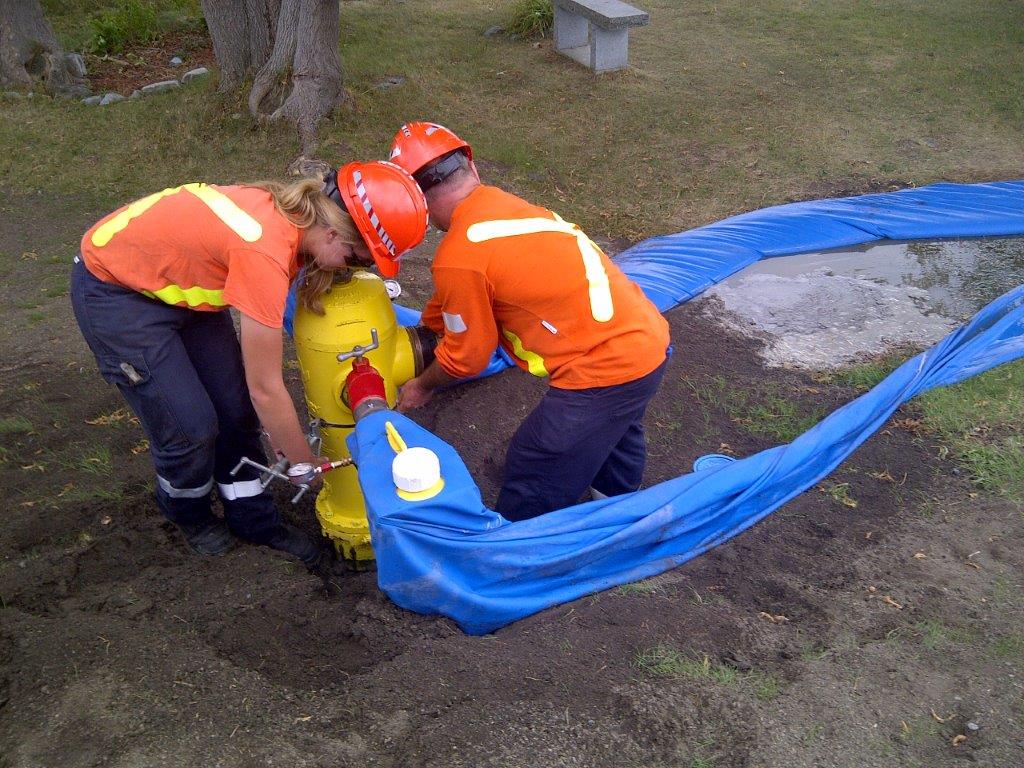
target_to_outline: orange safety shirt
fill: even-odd
[[[565,389],[611,386],[632,381],[653,371],[664,361],[669,340],[668,324],[654,305],[576,225],[563,221],[557,214],[491,186],[481,185],[455,208],[448,232],[438,248],[431,268],[436,291],[423,311],[422,322],[442,336],[434,355],[447,374],[460,378],[476,375],[487,366],[496,345],[500,343],[522,369],[539,376],[550,376],[551,385]]]
[[[289,284],[299,271],[299,230],[276,207],[270,193],[254,187],[209,185],[196,183],[163,190],[116,210],[93,226],[81,240],[81,254],[87,268],[96,277],[171,304],[202,311],[219,311],[231,306],[269,327],[281,327]]]

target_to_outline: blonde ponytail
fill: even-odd
[[[299,229],[305,229],[318,224],[326,226],[338,232],[343,243],[354,246],[362,244],[363,240],[349,215],[323,193],[324,181],[317,178],[304,178],[296,181],[285,183],[273,181],[266,181],[247,185],[264,190],[270,194],[280,212]],[[337,275],[337,270],[325,270],[311,260],[305,267],[302,281],[298,287],[298,301],[301,306],[319,315],[324,314],[321,298],[330,288]]]

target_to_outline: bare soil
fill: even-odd
[[[95,93],[117,92],[129,97],[133,91],[151,83],[179,78],[187,71],[203,66],[212,71],[217,67],[211,41],[205,32],[177,32],[167,34],[147,45],[134,46],[123,55],[87,55],[86,62],[89,85]],[[171,66],[170,62],[176,55],[184,62],[176,67]]]
[[[514,767],[995,766],[1007,768],[1024,764],[1024,539],[1019,508],[977,493],[906,409],[818,488],[807,492],[746,533],[669,574],[553,608],[482,638],[466,637],[447,619],[405,613],[378,591],[373,572],[349,576],[337,594],[327,594],[302,569],[267,549],[243,545],[219,559],[194,556],[161,518],[149,493],[150,470],[138,426],[117,415],[122,402],[99,378],[59,288],[80,233],[101,214],[80,201],[4,195],[0,204],[0,299],[9,310],[0,332],[3,513],[0,540],[0,766],[225,766]],[[762,368],[754,341],[729,334],[686,305],[669,314],[676,351],[661,391],[649,411],[649,484],[680,475],[700,453],[728,451],[744,456],[773,444],[723,409],[698,407],[693,390],[717,376],[750,393],[783,392],[803,410],[833,409],[856,394],[795,371]],[[442,394],[417,419],[457,447],[489,500],[496,494],[507,439],[544,390],[541,383],[514,371]],[[413,303],[428,289],[422,250],[405,264]],[[645,669],[637,656],[656,647],[691,663]],[[312,529],[312,502],[286,512]]]

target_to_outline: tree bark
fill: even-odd
[[[229,92],[237,89],[260,69],[270,56],[281,0],[202,0],[201,5],[213,43],[214,53],[218,63],[220,79],[220,91]]]
[[[244,4],[226,0],[201,0],[221,74],[221,91],[237,89],[249,76],[254,78],[248,101],[252,116],[268,121],[289,120],[298,128],[302,156],[310,157],[315,153],[317,124],[335,108],[349,99],[344,85],[339,48],[339,0],[245,0]]]
[[[38,0],[0,0],[0,84],[28,86],[39,80],[50,90],[58,90],[73,84],[73,79],[67,68],[62,48],[44,16]]]

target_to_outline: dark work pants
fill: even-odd
[[[666,366],[664,362],[655,371],[639,379],[620,385],[579,390],[568,390],[551,387],[515,433],[507,451],[504,482],[495,510],[508,520],[522,520],[575,504],[588,486],[609,497],[638,490],[641,484],[646,458],[643,419],[647,406],[659,387]]]
[[[170,521],[188,526],[211,521],[211,493],[214,482],[218,485],[227,524],[237,536],[264,544],[281,523],[270,493],[259,488],[258,473],[246,465],[234,478],[229,474],[242,456],[264,463],[265,455],[260,439],[260,425],[247,390],[239,343],[228,311],[204,312],[169,305],[96,278],[77,259],[71,277],[71,296],[76,319],[105,379],[116,385],[146,431],[157,476],[156,500]]]

